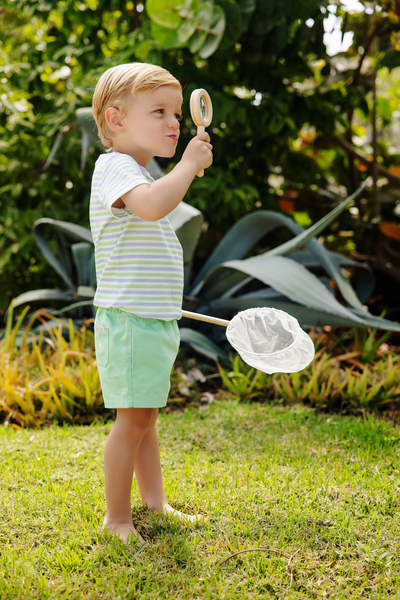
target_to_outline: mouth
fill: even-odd
[[[169,135],[168,137],[173,140],[175,141],[179,140],[178,139],[177,135]]]

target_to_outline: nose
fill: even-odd
[[[180,128],[180,124],[178,120],[175,118],[172,118],[168,124],[168,126],[170,129],[177,130]]]

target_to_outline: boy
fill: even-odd
[[[177,319],[181,318],[183,279],[182,248],[166,217],[181,201],[197,173],[212,164],[212,148],[208,133],[199,134],[190,141],[180,161],[169,174],[154,182],[145,168],[152,157],[174,157],[180,131],[182,92],[180,83],[166,70],[151,64],[133,63],[109,68],[99,79],[93,98],[93,110],[101,140],[111,151],[98,157],[93,176],[90,209],[90,219],[94,242],[97,278],[95,336],[96,354],[105,406],[117,409],[116,421],[106,442],[104,458],[107,513],[103,525],[125,541],[132,534],[144,542],[133,525],[130,501],[132,480],[134,471],[143,503],[151,510],[174,514],[188,520],[195,520],[198,516],[185,515],[173,509],[166,500],[163,487],[158,440],[155,425],[159,407],[165,406],[170,386],[170,372],[179,348],[179,335]]]

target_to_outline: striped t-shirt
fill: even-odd
[[[148,172],[128,155],[117,152],[111,152],[100,156],[96,162],[92,183],[90,206],[90,222],[95,248],[95,258],[97,281],[97,288],[94,299],[95,307],[115,307],[142,317],[170,320],[181,318],[183,283],[183,265],[182,248],[167,217],[154,221],[143,220],[126,207],[120,210],[111,205],[124,194],[139,185],[152,183],[154,181]]]

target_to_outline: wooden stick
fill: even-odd
[[[206,315],[198,314],[200,313],[195,313],[188,311],[182,310],[182,317],[188,318],[201,321],[219,325],[227,327],[228,326],[230,321]]]
[[[197,135],[198,135],[205,132],[205,127],[203,126],[197,126]],[[204,175],[204,170],[202,170],[197,173],[198,178],[199,177],[203,177]]]

